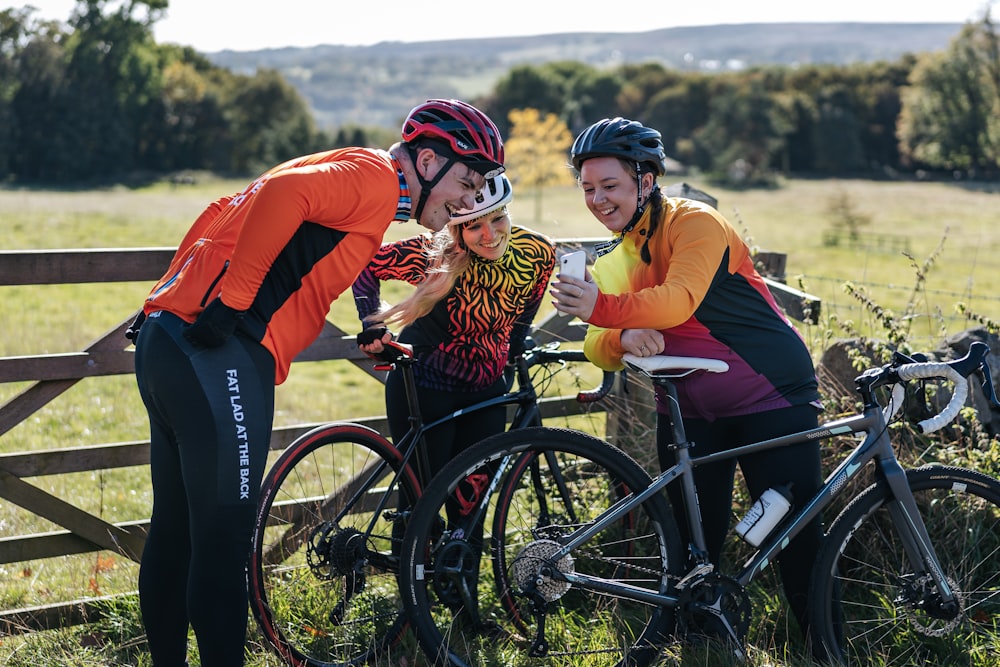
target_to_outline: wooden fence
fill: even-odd
[[[21,453],[0,453],[0,497],[61,526],[62,530],[41,534],[0,537],[0,565],[105,550],[139,561],[148,520],[112,523],[87,512],[29,482],[30,478],[149,464],[149,439]],[[123,335],[135,313],[122,313],[122,321],[80,352],[0,358],[0,383],[28,382],[27,387],[0,406],[0,438],[82,380],[95,377],[133,373],[133,354]],[[155,281],[169,263],[173,248],[16,251],[0,251],[0,286]],[[88,622],[99,616],[99,598],[0,612],[0,636]],[[319,338],[296,359],[295,363],[339,359],[353,363],[381,381],[383,374],[371,371],[372,363],[358,350],[353,337],[328,321]],[[785,287],[779,278],[769,280],[772,291],[792,318],[815,320],[819,312],[818,299]],[[579,340],[583,329],[556,312],[545,321],[536,323],[534,337],[539,344],[554,340]],[[282,449],[317,423],[274,428],[270,448]],[[542,414],[574,414],[582,409],[571,396],[547,400]],[[583,248],[592,253],[594,238],[560,241],[560,251]],[[368,417],[357,420],[385,433],[384,418]],[[760,257],[765,264],[777,262],[784,269],[781,255],[767,254]]]

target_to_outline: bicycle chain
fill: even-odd
[[[632,569],[639,572],[656,576],[663,576],[662,570],[646,567],[627,561],[622,561],[602,555],[596,555],[587,550],[577,550],[575,553],[593,560],[609,563],[619,567]],[[678,582],[680,578],[669,574],[667,578],[678,580]]]

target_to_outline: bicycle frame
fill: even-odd
[[[436,436],[428,431],[457,418],[482,419],[484,410],[491,410],[498,429],[540,425],[547,406],[539,401],[551,376],[568,362],[585,362],[582,350],[558,350],[558,343],[539,347],[531,343],[523,354],[515,356],[516,389],[504,391],[504,384],[494,385],[498,395],[425,422],[420,407],[412,351],[402,345],[388,346],[375,369],[388,370],[387,363],[399,369],[410,420],[402,422],[406,433],[393,442],[371,426],[347,422],[325,424],[309,431],[289,445],[265,476],[255,520],[248,578],[252,609],[265,637],[288,664],[353,664],[372,659],[393,648],[407,627],[397,586],[403,531],[414,518],[410,510],[425,488],[429,475],[418,476],[418,466],[428,471],[429,449]],[[579,403],[595,400],[611,389],[607,377],[599,390],[578,393]]]
[[[751,585],[774,560],[788,559],[797,543],[817,529],[821,515],[833,521],[813,560],[808,583],[789,592],[808,593],[807,648],[822,662],[893,656],[892,664],[912,664],[924,655],[944,655],[952,663],[969,652],[992,655],[995,646],[997,527],[1000,522],[1000,481],[984,473],[951,465],[910,467],[908,457],[895,455],[896,431],[887,430],[904,398],[906,381],[947,381],[932,407],[915,425],[920,433],[932,433],[958,418],[969,398],[969,377],[977,372],[991,405],[1000,405],[988,384],[987,347],[977,340],[962,359],[935,362],[894,353],[892,362],[863,372],[856,380],[861,399],[857,412],[799,426],[797,432],[749,443],[727,443],[733,450],[700,452],[686,437],[677,395],[685,386],[677,379],[693,372],[725,372],[729,367],[723,360],[658,355],[653,358],[624,355],[626,368],[648,374],[657,388],[658,426],[676,459],[654,479],[635,458],[599,436],[571,429],[535,428],[493,436],[451,461],[423,492],[408,526],[401,551],[406,564],[400,574],[405,606],[424,652],[437,663],[471,665],[523,656],[562,664],[569,657],[605,653],[610,664],[651,664],[669,641],[724,640],[742,660],[754,617]],[[709,559],[694,473],[748,458],[774,457],[795,446],[815,451],[821,441],[835,441],[840,452],[825,477],[800,488],[797,505],[760,541],[754,538],[737,563],[720,568],[715,549]],[[487,489],[471,512],[455,513],[453,497],[467,478],[485,475]],[[482,559],[488,552],[494,578],[478,578]],[[893,401],[883,410],[882,388],[892,389]],[[798,478],[772,480],[775,486]]]
[[[759,547],[734,578],[744,588],[776,558],[794,537],[831,504],[852,478],[869,463],[874,463],[879,480],[889,485],[893,499],[888,507],[912,565],[916,568],[927,568],[945,603],[953,602],[955,596],[942,571],[906,480],[904,469],[897,459],[887,432],[887,425],[880,406],[868,395],[863,413],[823,424],[811,429],[705,456],[691,457],[680,419],[676,390],[669,377],[658,376],[653,382],[665,387],[668,393],[678,461],[675,465],[656,476],[647,488],[635,491],[616,502],[594,521],[574,531],[561,540],[562,547],[549,557],[553,561],[559,560],[635,507],[680,478],[687,508],[687,522],[691,530],[693,552],[701,559],[683,580],[707,571],[706,549],[693,474],[693,469],[701,465],[785,446],[825,440],[851,433],[865,433],[865,439],[853,449],[827,478],[819,491],[802,509],[786,518]],[[680,601],[678,596],[643,589],[572,572],[558,575],[572,585],[630,598],[665,607],[676,607]]]
[[[456,410],[428,423],[424,422],[421,415],[412,366],[417,362],[412,358],[401,359],[396,361],[403,374],[403,381],[408,403],[410,428],[395,446],[401,455],[399,470],[393,473],[386,492],[382,494],[373,512],[369,530],[373,528],[378,518],[386,508],[399,477],[417,454],[416,465],[417,477],[421,485],[426,484],[429,479],[425,437],[427,433],[436,427],[465,415],[500,406],[516,406],[508,431],[541,424],[541,412],[538,405],[538,395],[530,374],[528,363],[523,357],[518,357],[515,372],[517,390]],[[387,462],[382,461],[374,468],[369,476],[356,490],[345,508],[351,508],[357,500],[371,489],[383,476]],[[582,353],[565,350],[566,360],[571,360],[569,355]],[[343,517],[337,516],[334,520],[338,521]],[[495,486],[495,482],[490,488],[490,493]]]

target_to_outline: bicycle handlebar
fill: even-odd
[[[558,350],[558,343],[551,343],[544,346],[537,346],[526,350],[521,354],[527,368],[548,363],[589,362],[582,350]],[[377,362],[373,369],[379,371],[389,371],[401,364],[409,365],[416,362],[412,346],[394,340],[383,344],[383,352],[367,355]],[[593,389],[579,391],[575,400],[582,403],[590,403],[598,401],[608,395],[613,387],[615,373],[605,371],[600,385]]]
[[[590,390],[585,390],[578,392],[576,400],[581,403],[590,403],[598,401],[608,395],[613,388],[615,373],[608,371],[603,371],[602,383],[597,388]]]
[[[918,422],[921,433],[927,434],[938,430],[949,423],[956,417],[963,406],[968,395],[968,381],[947,363],[940,362],[936,363],[929,362],[903,366],[896,370],[902,380],[942,377],[953,382],[952,396],[947,405],[938,415]]]
[[[935,362],[913,362],[901,356],[888,365],[867,371],[856,379],[859,389],[870,390],[883,385],[893,385],[892,396],[883,413],[887,422],[894,416],[903,403],[903,390],[899,382],[913,379],[942,378],[953,382],[952,394],[948,404],[936,415],[917,423],[921,433],[927,434],[938,430],[952,421],[964,406],[968,393],[968,376],[977,371],[984,376],[984,385],[992,395],[992,382],[986,359],[989,349],[985,343],[977,341],[971,344],[968,354],[958,360]],[[995,401],[995,396],[989,396],[990,400]],[[907,361],[900,363],[900,358]]]
[[[537,347],[526,350],[523,355],[528,367],[549,363],[580,362],[589,362],[582,350],[562,350],[557,348],[554,343],[546,346]],[[577,393],[576,400],[581,403],[590,403],[598,401],[608,395],[613,388],[615,373],[604,370],[601,384],[596,388],[588,390],[583,390]]]

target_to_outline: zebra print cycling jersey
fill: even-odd
[[[510,246],[501,258],[490,262],[474,255],[468,268],[459,276],[453,290],[426,315],[418,319],[401,333],[399,341],[412,344],[421,362],[414,368],[418,385],[443,390],[483,389],[503,375],[511,344],[519,345],[526,335],[543,297],[555,264],[555,253],[552,241],[537,232],[512,225]],[[370,264],[360,275],[353,288],[359,317],[363,320],[378,312],[381,301],[381,281],[399,280],[418,285],[427,274],[430,237],[423,235],[396,242],[383,244]]]

